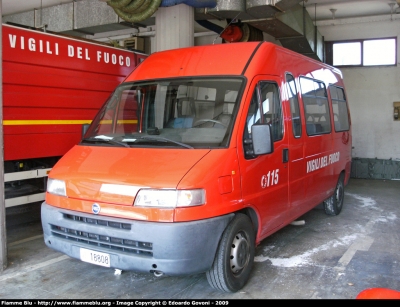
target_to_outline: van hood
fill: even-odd
[[[196,163],[209,153],[210,149],[189,149],[125,148],[83,146],[77,145],[66,154],[49,173],[49,178],[65,180],[68,198],[111,203],[131,206],[138,190],[142,188],[176,188],[182,179]]]

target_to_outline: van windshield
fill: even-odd
[[[241,94],[244,78],[214,78],[190,78],[121,84],[108,99],[96,116],[82,140],[82,144],[94,144],[104,146],[115,146],[134,147],[141,146],[183,148],[222,148],[228,146]]]

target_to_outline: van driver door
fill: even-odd
[[[289,208],[288,197],[288,159],[287,155],[288,145],[288,141],[284,131],[284,116],[283,112],[279,78],[272,76],[258,76],[253,80],[251,90],[243,113],[247,116],[241,120],[243,129],[242,136],[238,150],[242,180],[242,193],[245,204],[254,208],[259,216],[261,223],[259,229],[258,238],[262,239],[286,222]],[[260,123],[266,123],[270,125],[272,133],[273,145],[274,150],[271,154],[257,155],[252,154],[251,137],[251,126]]]

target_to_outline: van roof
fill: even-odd
[[[269,42],[241,42],[239,43],[229,43],[181,48],[157,52],[152,54],[137,67],[125,81],[161,79],[165,78],[193,76],[214,76],[218,75],[233,76],[242,76],[247,74],[251,75],[263,73],[278,75],[288,66],[287,62],[291,62],[291,70],[294,63],[308,63],[310,70],[323,66],[327,68],[332,69],[331,67],[315,60]],[[268,67],[268,72],[265,71],[265,67]]]
[[[248,43],[220,44],[182,48],[156,52],[152,54],[138,66],[127,80],[160,78],[186,76],[197,76],[202,75],[206,76],[215,75],[241,75],[253,53],[261,42],[250,42]]]

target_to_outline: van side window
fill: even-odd
[[[117,96],[114,94],[110,96],[108,104],[102,108],[101,113],[102,120],[101,125],[97,126],[96,129],[96,133],[101,134],[108,134],[113,132],[114,124],[114,120],[116,110],[118,105],[118,101]]]
[[[293,136],[297,138],[300,137],[302,133],[301,118],[300,112],[299,105],[297,90],[294,78],[291,74],[287,74],[286,77],[286,82],[287,92],[290,106],[292,121]]]
[[[343,88],[337,87],[332,85],[328,87],[331,96],[333,113],[334,121],[334,127],[336,132],[344,131],[348,131],[350,126],[349,123],[349,118],[348,107]]]
[[[128,134],[137,131],[137,127],[139,111],[136,91],[129,89],[121,92],[120,102],[115,130],[116,133],[121,133]]]
[[[301,91],[305,112],[306,126],[306,130],[308,135],[316,135],[330,133],[331,131],[331,125],[330,116],[329,105],[326,88],[324,83],[316,80],[304,77],[301,77],[300,80]]]
[[[278,87],[276,83],[263,81],[258,83],[253,93],[247,116],[246,127],[244,133],[244,139],[251,139],[251,128],[253,124],[264,123],[270,124],[274,142],[283,138],[283,124],[281,100],[280,99]],[[246,150],[248,145],[245,145],[245,152]],[[253,156],[246,156],[246,158],[250,158]]]

